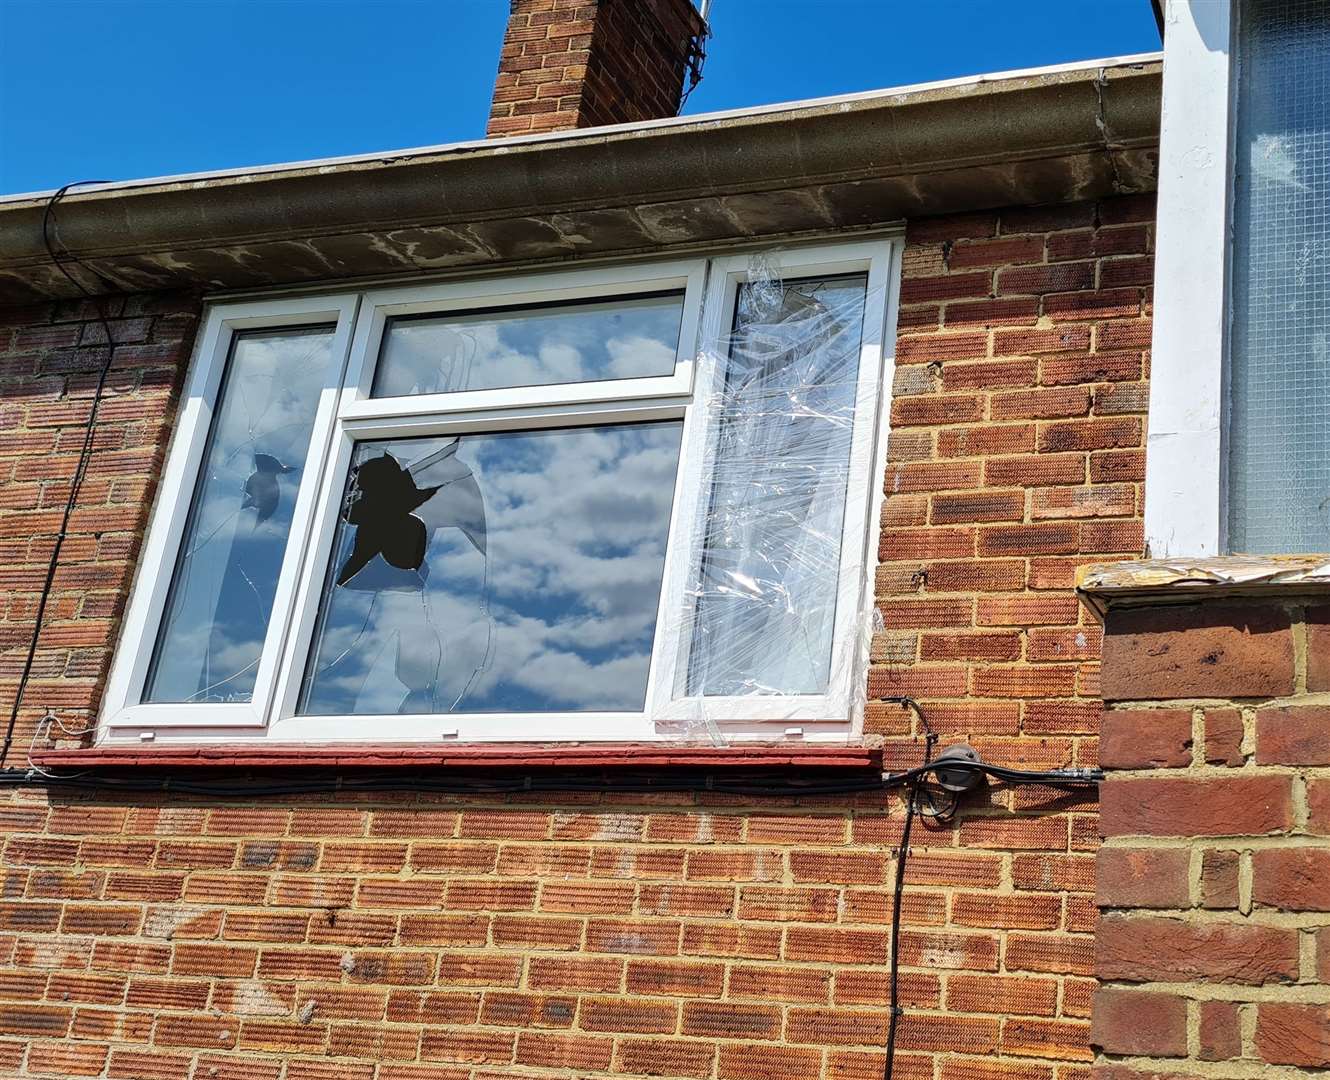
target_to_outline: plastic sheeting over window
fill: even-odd
[[[859,382],[860,349],[867,287],[866,274],[781,281],[759,262],[738,291],[732,335],[724,350],[716,390],[704,404],[708,445],[707,508],[691,545],[696,565],[688,586],[691,615],[687,661],[679,670],[677,691],[683,696],[806,695],[826,693],[830,682],[845,513]]]
[[[1238,71],[1234,241],[1232,268],[1233,319],[1231,347],[1229,445],[1229,547],[1236,553],[1296,553],[1330,551],[1330,5],[1323,0],[1248,0],[1241,9]]]
[[[330,376],[332,328],[242,332],[235,337],[184,536],[143,699],[150,702],[248,702],[251,697],[287,543],[296,493],[302,482],[319,395]]]

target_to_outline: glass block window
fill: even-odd
[[[1240,8],[1236,67],[1237,101],[1234,188],[1234,242],[1231,273],[1232,313],[1230,348],[1229,477],[1229,549],[1241,553],[1301,553],[1330,551],[1330,4],[1323,0],[1248,0]]]

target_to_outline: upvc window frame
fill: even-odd
[[[892,372],[901,242],[897,235],[781,250],[779,271],[787,279],[863,271],[868,275],[852,459],[860,464],[847,495],[834,644],[854,657],[853,671],[838,672],[828,694],[675,700],[672,688],[685,645],[678,611],[693,556],[687,544],[706,505],[703,455],[706,394],[715,388],[725,356],[715,345],[729,335],[739,283],[747,277],[748,256],[740,254],[371,289],[354,294],[210,305],[205,318],[103,705],[99,740],[171,742],[461,742],[672,741],[705,737],[685,720],[704,712],[712,741],[796,738],[844,742],[860,731],[862,687],[855,685],[866,677]],[[683,428],[646,699],[641,712],[458,713],[327,716],[296,713],[354,443],[387,438],[560,428],[667,419],[682,420]],[[140,703],[232,339],[240,330],[314,324],[336,322],[330,383],[322,391],[252,702],[243,705]],[[597,298],[625,298],[666,290],[683,291],[682,323],[673,375],[377,398],[369,393],[389,317]]]
[[[1232,255],[1232,186],[1234,170],[1235,72],[1231,58],[1236,47],[1239,0],[1168,0],[1165,12],[1165,46],[1156,237],[1155,294],[1146,464],[1144,525],[1148,558],[1209,557],[1228,553],[1226,476],[1227,360],[1231,304],[1228,273]]]

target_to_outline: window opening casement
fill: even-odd
[[[856,732],[864,689],[885,442],[883,388],[890,379],[896,243],[882,239],[785,251],[778,262],[741,256],[374,290],[357,295],[212,305],[206,317],[103,707],[103,738],[209,740],[613,740],[780,738],[794,720],[806,739],[843,739]]]
[[[1325,0],[1170,0],[1166,12],[1154,332],[1146,486],[1146,538],[1153,557],[1330,552],[1330,4]]]

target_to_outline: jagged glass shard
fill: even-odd
[[[319,395],[331,377],[331,327],[243,332],[234,337],[215,411],[203,464],[188,517],[143,699],[149,702],[247,702],[251,698],[297,492],[301,482]]]
[[[1228,495],[1230,551],[1245,553],[1308,553],[1330,551],[1330,7],[1322,0],[1248,0],[1240,17],[1234,186],[1234,242],[1231,271],[1233,314],[1231,331]]]
[[[442,315],[393,317],[386,325],[371,396],[383,397],[658,376],[673,374],[682,316],[683,293],[670,293],[607,301],[580,301]]]
[[[688,654],[675,690],[686,696],[825,693],[832,667],[833,636],[867,285],[866,274],[782,281],[768,269],[741,286],[720,389],[705,404],[709,443],[709,506],[694,546],[695,570],[689,588]]]
[[[525,432],[366,441],[356,445],[299,706],[301,714],[330,715],[466,712],[637,711],[645,701],[682,428],[679,421]]]

